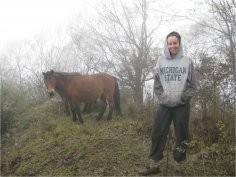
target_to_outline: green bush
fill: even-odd
[[[16,117],[27,109],[28,106],[26,96],[22,88],[16,88],[18,87],[10,83],[2,82],[1,89],[1,135],[2,135],[7,132],[7,130],[11,128],[13,124]]]

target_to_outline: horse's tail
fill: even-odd
[[[120,103],[120,93],[118,84],[117,79],[117,78],[113,76],[113,77],[115,81],[115,86],[113,95],[114,103],[114,107],[117,111],[119,115],[121,114]]]

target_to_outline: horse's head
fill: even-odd
[[[54,95],[56,85],[56,81],[55,74],[53,70],[49,71],[48,70],[45,74],[44,72],[42,73],[44,77],[44,82],[46,86],[47,90],[48,94],[49,92],[50,97],[53,97]]]

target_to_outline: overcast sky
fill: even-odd
[[[12,43],[33,38],[36,35],[42,33],[53,33],[58,30],[65,30],[75,17],[76,15],[80,14],[89,13],[89,9],[96,0],[0,0],[0,49]],[[166,2],[168,7],[173,8],[178,11],[185,13],[187,8],[191,7],[191,0],[167,0]]]

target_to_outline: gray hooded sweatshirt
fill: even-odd
[[[180,47],[178,53],[173,58],[170,54],[169,50],[167,46],[167,40],[164,46],[164,56],[160,58],[157,62],[156,71],[154,79],[154,91],[158,99],[159,104],[169,107],[176,107],[188,103],[195,93],[196,89],[196,79],[192,60],[189,58],[184,56],[183,53],[182,45],[180,42]]]

